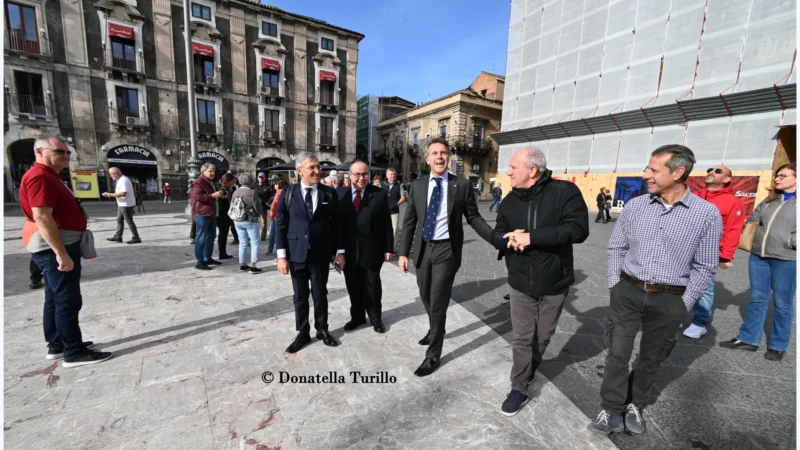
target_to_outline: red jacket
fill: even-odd
[[[164,186],[163,189],[163,194],[166,196],[171,196],[171,188],[168,186]]]
[[[208,217],[216,217],[216,199],[210,196],[216,191],[216,188],[212,181],[201,174],[192,184],[190,196],[193,214]]]
[[[718,207],[722,217],[723,227],[723,232],[720,244],[720,262],[727,262],[733,259],[735,252],[738,247],[739,241],[746,218],[744,205],[741,200],[734,195],[730,186],[717,190],[711,191],[704,189],[695,194]]]

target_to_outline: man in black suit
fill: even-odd
[[[340,345],[328,332],[327,313],[328,309],[327,288],[329,265],[333,260],[344,270],[345,265],[344,250],[342,246],[337,194],[334,190],[319,183],[321,172],[318,156],[310,152],[302,152],[297,156],[296,167],[301,179],[299,184],[285,187],[277,204],[276,233],[278,272],[284,275],[291,273],[294,292],[294,305],[298,335],[286,351],[294,354],[311,341],[309,319],[309,295],[313,295],[316,336],[328,346]]]
[[[439,367],[445,331],[446,315],[455,276],[461,264],[464,235],[461,219],[462,215],[478,234],[487,241],[491,239],[492,229],[479,214],[472,185],[469,181],[447,172],[449,161],[449,146],[446,140],[437,137],[428,144],[426,151],[426,161],[431,168],[431,173],[412,182],[399,243],[399,265],[402,271],[408,272],[408,257],[413,248],[417,279],[421,299],[428,315],[430,324],[429,331],[419,344],[428,346],[425,360],[415,372],[417,376],[426,376],[432,373]],[[423,221],[422,226],[417,227],[418,219]]]
[[[384,334],[385,328],[381,319],[381,305],[382,289],[380,273],[383,262],[390,259],[393,249],[393,233],[387,191],[370,183],[368,166],[364,162],[354,161],[350,168],[351,186],[338,189],[340,213],[342,229],[347,231],[342,234],[346,254],[350,256],[350,261],[344,272],[346,284],[351,303],[351,320],[344,325],[344,331],[351,331],[366,323],[365,312],[376,332]]]

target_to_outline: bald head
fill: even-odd
[[[350,167],[350,173],[349,177],[352,183],[356,189],[361,190],[367,186],[369,182],[369,170],[367,164],[361,161],[355,161]]]
[[[717,165],[707,170],[707,174],[705,180],[706,190],[718,190],[727,186],[731,183],[733,175],[731,169],[723,165]]]
[[[524,189],[529,187],[536,183],[546,169],[546,159],[544,154],[539,148],[524,148],[517,151],[513,156],[510,163],[508,174],[511,179],[512,188],[520,188]]]
[[[69,148],[62,138],[56,136],[44,135],[34,141],[34,151],[36,162],[44,165],[58,172],[69,166],[71,154]]]
[[[120,169],[116,167],[112,167],[109,169],[109,173],[112,179],[117,180],[122,176],[122,173]]]

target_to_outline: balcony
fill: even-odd
[[[338,138],[335,133],[334,135],[326,134],[319,134],[319,132],[316,136],[316,144],[321,150],[330,149],[335,149],[338,144]]]
[[[109,49],[105,53],[103,64],[105,71],[110,75],[116,74],[124,76],[130,81],[143,81],[145,78],[145,68],[143,56],[141,53],[134,55],[132,59],[115,57]]]
[[[221,79],[219,70],[215,70],[212,75],[206,73],[195,71],[194,78],[196,91],[207,95],[217,93],[221,90]]]
[[[420,146],[419,141],[412,141],[408,146],[408,152],[411,156],[415,156],[419,155],[420,151]]]
[[[41,36],[37,35],[26,34],[19,30],[9,30],[6,42],[6,52],[17,54],[24,59],[28,57],[49,58],[49,47],[48,43],[42,41]]]
[[[112,125],[113,126],[120,131],[128,130],[128,131],[148,129],[149,125],[148,119],[146,111],[141,110],[137,111],[133,111],[123,108],[117,108],[111,107],[109,110],[109,120]]]
[[[197,122],[197,130],[198,138],[200,139],[212,141],[219,141],[220,137],[217,132],[217,126],[216,122]]]
[[[374,159],[388,161],[390,158],[391,153],[389,148],[387,147],[379,147],[374,150],[372,154]]]
[[[461,155],[485,156],[493,150],[493,140],[488,137],[472,136],[471,130],[467,130],[467,133],[458,135],[450,135],[447,139],[454,153]]]
[[[47,119],[53,116],[52,98],[48,97],[7,93],[5,98],[6,110],[13,116],[18,118],[37,119]]]
[[[339,99],[339,93],[337,88],[333,89],[333,93],[327,92],[321,92],[319,88],[315,92],[315,104],[318,106],[318,110],[323,111],[334,112],[338,111]]]
[[[261,141],[264,145],[271,146],[278,146],[285,141],[285,126],[281,126],[276,128],[274,127],[265,128],[261,131],[260,136]]]

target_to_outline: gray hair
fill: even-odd
[[[386,173],[387,177],[389,173],[393,173],[397,174],[397,171],[393,168],[388,168],[386,171]]]
[[[544,172],[547,168],[547,163],[546,158],[544,154],[540,149],[536,148],[522,148],[517,153],[525,152],[522,158],[523,163],[527,168],[536,167],[539,172]]]
[[[49,148],[51,141],[54,140],[60,141],[66,145],[66,141],[59,136],[55,135],[40,135],[34,142],[33,147],[34,155],[37,148]]]
[[[122,170],[117,167],[110,167],[109,169],[109,173],[118,173],[122,174]]]
[[[248,172],[241,172],[237,177],[237,179],[241,185],[245,186],[249,186],[248,187],[253,185],[254,179],[252,174]]]
[[[325,180],[330,183],[337,183],[337,177],[334,175],[330,175],[326,177]]]
[[[671,157],[666,164],[670,171],[670,173],[674,173],[678,168],[682,167],[685,169],[680,181],[685,182],[688,178],[696,161],[694,154],[689,148],[682,145],[673,144],[669,144],[660,147],[653,151],[651,155],[653,157],[659,156],[670,153]]]
[[[201,173],[202,173],[210,169],[212,169],[216,170],[216,168],[214,164],[210,163],[206,163],[202,165],[201,169]]]
[[[319,158],[316,154],[312,152],[305,151],[298,154],[296,158],[296,162],[295,166],[298,170],[306,161],[310,159],[319,162]]]

